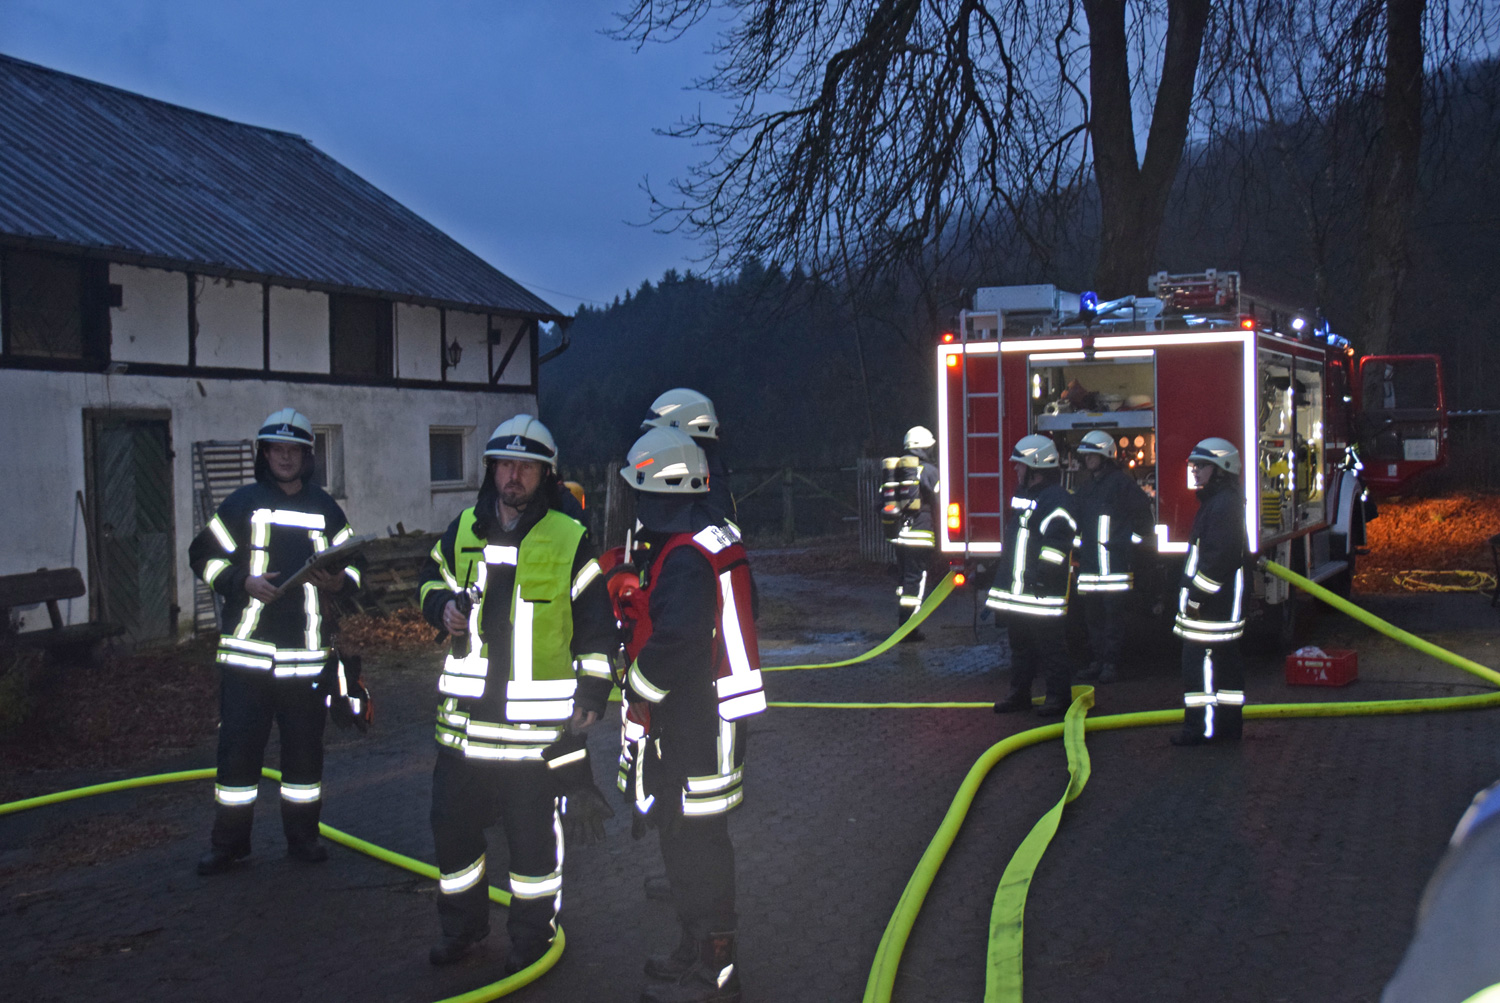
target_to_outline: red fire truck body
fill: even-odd
[[[1073,450],[1086,432],[1098,429],[1115,436],[1119,462],[1154,500],[1154,535],[1148,545],[1162,555],[1183,555],[1198,502],[1188,480],[1187,454],[1198,441],[1211,436],[1226,438],[1241,450],[1248,548],[1319,580],[1347,586],[1363,536],[1367,482],[1355,441],[1357,426],[1370,425],[1387,436],[1380,476],[1394,484],[1442,460],[1446,428],[1426,430],[1442,416],[1440,386],[1433,407],[1395,408],[1393,382],[1401,382],[1403,403],[1428,400],[1410,388],[1438,371],[1431,360],[1410,368],[1416,357],[1373,357],[1362,360],[1363,388],[1356,386],[1353,351],[1345,340],[1311,324],[1309,318],[1242,293],[1237,272],[1208,272],[1191,275],[1158,274],[1148,281],[1153,295],[1099,305],[1043,285],[982,289],[937,350],[938,434],[941,472],[938,548],[952,560],[998,553],[1015,474],[1008,460],[1013,443],[1033,431],[1048,434],[1057,442],[1068,487],[1081,469]],[[1256,574],[1257,595],[1274,605],[1289,595],[1280,579]],[[1386,390],[1375,422],[1358,422],[1360,389],[1368,396]]]

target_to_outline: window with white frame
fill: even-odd
[[[314,465],[312,481],[335,498],[345,498],[342,438],[342,427],[338,425],[314,425]]]
[[[469,451],[467,447],[471,431],[468,427],[431,426],[429,430],[430,480],[434,487],[454,487],[467,486],[469,479],[469,472],[467,459]]]

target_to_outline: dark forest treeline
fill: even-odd
[[[936,337],[977,286],[1046,281],[1071,290],[1087,289],[1096,248],[1096,216],[1082,197],[1043,258],[1001,223],[994,232],[955,240],[940,265],[894,278],[875,292],[849,296],[844,289],[772,267],[755,265],[718,281],[670,272],[602,309],[581,308],[570,331],[573,346],[543,369],[541,408],[572,463],[617,462],[633,439],[648,404],[663,389],[689,385],[716,400],[730,461],[737,467],[836,466],[896,451],[905,427],[934,421],[933,352]],[[1248,288],[1286,301],[1320,308],[1337,330],[1358,340],[1359,197],[1340,178],[1336,133],[1314,123],[1246,136],[1243,142],[1199,151],[1179,177],[1163,233],[1157,266],[1166,270],[1238,269]],[[1445,358],[1450,407],[1500,407],[1500,199],[1500,123],[1494,103],[1500,64],[1488,63],[1448,87],[1433,113],[1419,205],[1411,231],[1410,264],[1393,351],[1437,352]]]

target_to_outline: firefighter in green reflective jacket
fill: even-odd
[[[475,506],[456,518],[431,552],[420,593],[424,616],[452,638],[440,681],[431,818],[440,878],[438,908],[443,934],[428,956],[437,966],[458,961],[489,933],[484,828],[502,819],[509,848],[508,975],[532,965],[546,952],[556,933],[561,891],[564,838],[602,837],[603,818],[612,813],[595,785],[583,734],[601,715],[611,687],[610,653],[618,649],[618,627],[584,526],[558,510],[557,450],[549,430],[533,416],[519,415],[497,427],[485,448],[486,472]]]

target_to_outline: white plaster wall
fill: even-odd
[[[122,306],[111,309],[112,359],[120,361],[187,365],[188,361],[188,318],[187,279],[185,273],[111,263],[109,281],[122,286]]]
[[[397,350],[396,373],[400,378],[439,380],[441,376],[441,314],[437,308],[396,303],[394,318]]]
[[[447,310],[447,337],[450,344],[456,341],[463,349],[459,365],[448,370],[448,381],[484,383],[488,380],[487,357],[488,315],[452,310]]]
[[[429,487],[428,430],[431,425],[475,428],[471,443],[476,456],[493,426],[518,412],[536,412],[532,395],[464,391],[350,387],[261,381],[0,370],[0,426],[27,434],[0,436],[0,535],[0,575],[48,567],[79,567],[88,579],[86,541],[74,494],[85,488],[83,408],[170,408],[177,545],[177,603],[181,608],[181,630],[191,631],[193,593],[186,552],[193,533],[191,459],[194,440],[251,438],[264,417],[278,408],[293,405],[319,424],[342,425],[347,513],[356,531],[382,533],[400,521],[407,530],[441,531],[475,497],[473,488],[435,492]],[[87,618],[87,598],[63,604],[70,623]],[[44,606],[23,612],[24,630],[46,625]]]
[[[330,364],[329,298],[322,293],[273,286],[270,295],[270,315],[271,337],[270,355],[271,369],[280,371],[329,373]]]
[[[263,364],[263,287],[260,283],[203,277],[198,280],[198,300],[196,312],[199,328],[197,340],[197,364],[201,366],[261,369]]]

